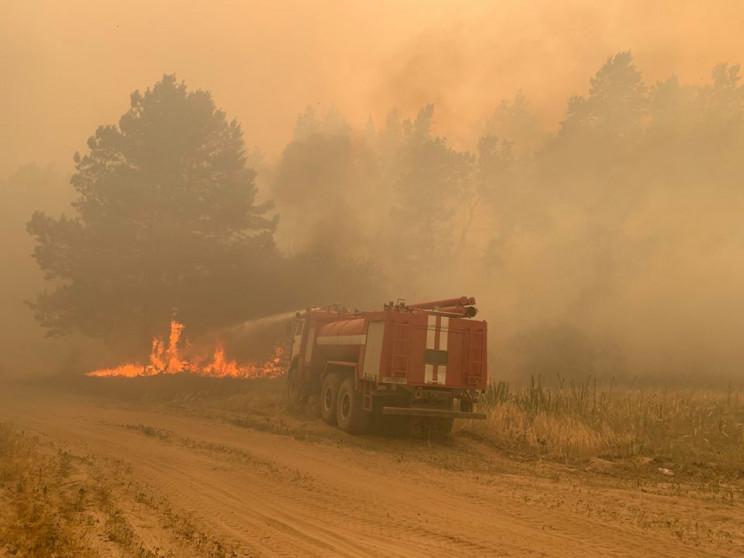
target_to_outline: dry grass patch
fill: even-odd
[[[670,463],[678,468],[716,471],[744,479],[744,393],[730,389],[721,391],[674,388],[644,388],[599,386],[593,381],[547,389],[534,379],[528,387],[517,389],[503,382],[491,385],[485,395],[481,405],[488,417],[486,421],[474,421],[462,427],[507,448],[524,453],[570,459],[647,457],[666,469]]]
[[[84,491],[70,490],[66,483],[71,472],[70,455],[64,452],[46,453],[40,451],[37,441],[16,430],[11,424],[0,424],[0,554],[11,556],[86,556],[86,550],[75,535],[73,527],[80,524],[83,508]]]

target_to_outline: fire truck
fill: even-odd
[[[487,384],[487,325],[485,321],[473,319],[477,312],[474,297],[461,297],[413,304],[402,301],[387,303],[381,311],[353,311],[337,306],[310,309],[297,313],[289,367],[287,373],[289,399],[295,402],[307,402],[310,395],[318,394],[322,419],[353,435],[365,432],[372,421],[383,414],[416,417],[442,431],[449,432],[455,418],[482,419],[486,416],[475,412],[475,404]]]

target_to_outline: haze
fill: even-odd
[[[261,199],[274,199],[280,220],[275,237],[284,255],[327,249],[350,258],[361,254],[383,268],[385,298],[474,295],[491,328],[492,374],[555,373],[574,366],[579,373],[704,375],[739,373],[744,353],[739,340],[744,325],[742,200],[736,155],[741,134],[727,144],[725,173],[712,173],[722,161],[706,156],[676,177],[678,151],[666,148],[679,129],[654,128],[659,140],[611,173],[600,163],[611,150],[592,152],[589,139],[569,151],[551,142],[562,134],[571,95],[588,96],[591,79],[611,57],[628,51],[648,90],[675,75],[683,91],[707,92],[715,65],[741,63],[744,50],[744,13],[739,2],[636,1],[370,2],[112,2],[7,0],[0,5],[0,60],[2,77],[0,181],[9,184],[3,238],[10,240],[2,327],[6,348],[5,371],[34,369],[18,363],[39,344],[39,329],[21,302],[43,288],[40,271],[27,257],[34,244],[22,228],[34,210],[68,214],[73,192],[64,178],[73,172],[72,157],[101,124],[115,124],[128,107],[130,92],[145,90],[172,72],[192,90],[210,90],[217,105],[241,123],[247,148],[254,148]],[[392,206],[406,208],[395,183],[384,173],[365,173],[361,163],[369,159],[360,137],[373,138],[376,161],[384,161],[390,111],[399,110],[398,124],[413,123],[433,104],[430,132],[466,158],[476,153],[482,137],[499,136],[513,143],[515,181],[468,214],[468,199],[448,216],[452,239],[462,238],[457,262],[440,260],[435,273],[413,273],[428,248],[416,236],[390,228],[381,241],[379,231]],[[348,135],[350,147],[317,152],[317,167],[331,170],[317,178],[319,190],[303,191],[307,170],[291,151],[307,138]],[[338,279],[292,300],[310,304],[370,302],[362,295],[379,293]],[[68,340],[43,345],[47,365],[59,369],[70,354]],[[517,106],[523,100],[529,122],[509,129],[497,109]],[[727,115],[693,137],[702,147],[720,139],[728,125]],[[410,268],[400,275],[390,263],[398,238],[406,238]],[[658,95],[656,110],[681,123],[683,115]],[[573,172],[587,167],[595,174],[585,182]],[[288,300],[271,310],[290,311]],[[338,135],[334,121],[348,131]]]
[[[362,127],[370,115],[379,123],[392,106],[409,115],[429,101],[437,105],[436,131],[466,143],[473,140],[472,128],[502,100],[524,89],[545,128],[555,129],[570,94],[586,92],[588,78],[611,53],[631,49],[648,82],[676,73],[686,82],[702,82],[716,63],[733,61],[744,49],[744,17],[739,2],[658,1],[654,2],[613,0],[598,3],[586,0],[473,2],[421,1],[354,2],[330,0],[321,3],[296,1],[142,1],[117,2],[5,0],[0,7],[0,79],[3,95],[0,118],[4,131],[0,146],[0,175],[7,175],[22,163],[51,161],[66,170],[75,151],[84,149],[86,140],[99,124],[115,122],[126,108],[130,91],[146,88],[164,73],[175,73],[192,87],[211,90],[219,105],[243,124],[246,142],[276,156],[289,138],[298,113],[306,106],[334,106],[354,124]]]

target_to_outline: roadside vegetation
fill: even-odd
[[[632,461],[679,480],[687,475],[744,479],[744,393],[741,389],[725,386],[719,389],[658,384],[638,386],[633,383],[601,382],[590,377],[582,382],[560,380],[549,386],[534,377],[527,385],[493,381],[484,394],[478,408],[488,416],[485,421],[457,421],[451,438],[470,437],[517,457],[555,460],[573,464]],[[338,437],[335,430],[331,432],[319,421],[313,400],[304,409],[288,409],[283,378],[247,380],[205,378],[186,374],[166,377],[134,378],[80,378],[64,385],[76,392],[116,400],[123,403],[163,408],[175,412],[208,416],[237,426],[310,440]],[[409,429],[397,427],[395,436],[404,438],[413,435]],[[377,429],[369,436],[385,435],[385,429]]]
[[[722,473],[737,478],[744,478],[744,393],[735,389],[718,390],[677,387],[624,387],[611,384],[602,385],[590,378],[583,382],[559,383],[554,387],[546,387],[534,377],[528,386],[516,387],[505,382],[492,383],[484,395],[481,407],[487,414],[486,421],[473,421],[461,427],[461,431],[471,432],[510,452],[570,460],[597,458],[609,460],[635,458],[656,464],[668,476],[705,471]]]
[[[35,440],[16,430],[12,425],[0,423],[0,553],[4,556],[82,556],[85,550],[74,533],[73,527],[80,524],[86,492],[84,488],[74,488],[68,483],[71,470],[71,456],[65,452],[43,453]]]
[[[101,463],[91,456],[81,455],[42,442],[8,423],[0,423],[0,556],[60,558],[94,556],[109,556],[115,558],[169,558],[186,555],[213,558],[227,558],[237,555],[229,546],[202,531],[191,518],[174,512],[167,501],[156,495],[150,488],[134,481],[127,467],[116,461]],[[164,436],[163,432],[141,427],[131,426],[149,436]],[[154,527],[161,535],[154,538],[147,533]]]

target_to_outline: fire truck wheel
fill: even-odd
[[[354,378],[346,378],[341,385],[338,393],[337,406],[337,423],[340,428],[346,432],[352,434],[360,434],[366,431],[370,420],[370,413],[363,409],[362,400],[362,395],[356,392]]]
[[[331,373],[326,376],[322,385],[320,401],[321,407],[321,415],[324,421],[330,424],[336,424],[337,416],[337,407],[340,379],[337,374]]]
[[[288,372],[287,377],[287,394],[290,407],[299,405],[301,401],[301,391],[298,378],[297,377],[297,372],[296,365],[293,363]]]

